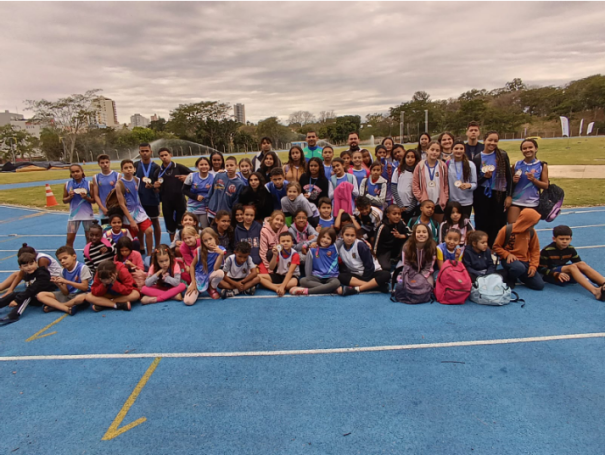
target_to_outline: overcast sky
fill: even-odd
[[[54,99],[96,87],[116,102],[119,121],[127,124],[131,115],[138,112],[147,117],[155,113],[167,117],[170,110],[182,103],[210,100],[245,104],[247,119],[255,122],[273,115],[285,119],[296,110],[320,111],[334,109],[338,115],[381,112],[409,98],[416,90],[426,90],[433,99],[454,97],[471,88],[494,89],[519,76],[527,84],[556,85],[605,71],[605,9],[602,2],[588,3],[318,3],[140,3],[0,3],[0,54],[1,68],[0,109],[23,112],[23,99]]]

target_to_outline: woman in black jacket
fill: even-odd
[[[507,216],[506,211],[512,204],[512,176],[509,158],[506,152],[498,148],[499,136],[496,131],[489,131],[484,138],[485,149],[473,158],[477,171],[478,179],[477,188],[474,192],[474,200],[473,204],[475,215],[475,229],[486,232],[488,236],[488,245],[492,246],[500,229],[506,225]]]
[[[265,186],[265,181],[262,172],[253,172],[248,179],[248,186],[244,188],[239,197],[238,202],[244,206],[252,205],[256,207],[256,220],[262,224],[265,218],[270,216],[273,211],[273,200],[271,195]]]
[[[302,189],[302,193],[308,200],[310,202],[317,206],[320,198],[325,197],[331,198],[330,193],[331,182],[325,177],[325,169],[322,160],[316,157],[310,159],[307,165],[307,171],[300,176],[299,183]]]

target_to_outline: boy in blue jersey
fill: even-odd
[[[91,187],[92,195],[99,208],[99,212],[101,216],[101,224],[109,224],[108,214],[108,210],[105,205],[107,197],[111,191],[114,189],[119,177],[119,173],[111,170],[111,163],[110,158],[107,154],[98,155],[98,164],[101,170],[101,173],[94,175],[92,179],[92,183]]]
[[[56,252],[56,256],[58,260],[63,268],[62,277],[52,277],[51,281],[56,284],[59,290],[54,292],[40,292],[36,297],[39,302],[44,304],[43,311],[46,312],[57,310],[63,311],[73,316],[76,312],[79,305],[85,303],[86,294],[89,290],[91,282],[93,278],[90,269],[82,263],[78,262],[75,250],[69,246],[62,246]]]
[[[214,218],[219,210],[225,210],[231,213],[233,207],[237,202],[241,191],[247,186],[237,175],[237,161],[235,157],[231,156],[225,160],[225,167],[226,171],[217,173],[214,177],[213,185],[208,196],[209,201],[207,210],[209,219]]]
[[[281,199],[287,195],[287,186],[289,182],[285,180],[285,176],[282,168],[280,166],[279,168],[275,168],[270,171],[271,182],[267,183],[265,186],[271,195],[273,200],[274,210],[281,210]]]
[[[325,197],[319,199],[318,206],[320,215],[318,225],[319,228],[330,228],[334,227],[334,218],[332,212],[332,203],[330,199]]]

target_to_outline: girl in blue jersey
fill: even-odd
[[[389,293],[388,283],[390,279],[390,271],[383,271],[366,243],[358,239],[356,235],[357,230],[353,224],[346,224],[341,231],[342,240],[337,240],[336,245],[342,264],[343,271],[339,275],[339,280],[342,286],[337,289],[337,293],[344,296],[357,294],[361,292],[373,289],[378,287],[381,292]]]
[[[196,215],[202,228],[210,227],[207,216],[208,197],[214,181],[214,176],[210,173],[211,163],[206,157],[197,158],[195,165],[199,172],[188,174],[183,185],[183,193],[187,198],[187,210]]]
[[[361,150],[358,150],[353,152],[351,157],[352,165],[349,169],[349,173],[353,174],[355,176],[358,186],[357,190],[360,190],[361,182],[369,176],[369,170],[363,166],[363,156]]]
[[[526,139],[519,145],[525,159],[516,162],[512,168],[513,182],[512,204],[508,211],[507,220],[509,224],[515,223],[521,211],[526,208],[536,208],[539,204],[540,190],[546,190],[549,185],[547,164],[541,161],[536,158],[538,146],[537,142],[532,139]]]
[[[219,299],[221,295],[215,290],[224,277],[222,266],[226,249],[218,244],[219,242],[218,236],[212,228],[206,228],[202,231],[201,244],[197,249],[190,267],[191,283],[188,288],[183,302],[188,305],[193,305],[201,292],[207,291],[212,299]]]
[[[309,249],[305,259],[305,267],[306,277],[300,280],[300,287],[295,287],[290,290],[291,295],[328,294],[334,293],[340,286],[339,275],[339,257],[338,252],[334,244],[336,240],[336,231],[332,228],[325,228],[320,231],[316,246]]]
[[[87,243],[89,240],[87,235],[93,220],[95,219],[92,205],[95,201],[92,195],[89,182],[86,180],[83,168],[78,164],[72,164],[70,167],[70,173],[71,179],[65,183],[63,194],[63,203],[69,203],[70,208],[67,226],[67,238],[66,242],[67,246],[73,247],[77,231],[79,230],[80,224],[83,224]]]

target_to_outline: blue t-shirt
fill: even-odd
[[[270,182],[265,185],[267,189],[271,194],[273,199],[274,210],[281,210],[281,199],[287,195],[287,186],[289,182],[285,179],[282,188],[276,188],[273,182]]]
[[[328,165],[324,164],[325,175],[328,180],[330,180],[331,177],[333,172],[332,171],[332,165]]]
[[[514,205],[526,207],[537,207],[539,204],[540,191],[527,177],[526,173],[532,173],[535,179],[540,180],[542,172],[542,164],[540,160],[535,160],[531,163],[527,163],[523,160],[515,162],[515,173],[520,170],[522,172],[519,180],[515,185],[512,196],[512,201]]]
[[[98,189],[99,197],[104,206],[107,197],[113,188],[114,189],[118,179],[119,174],[115,171],[111,171],[108,175],[104,175],[102,172],[94,176],[94,181]]]
[[[334,226],[334,219],[332,216],[331,218],[327,220],[320,217],[319,220],[318,225],[322,227],[323,228],[330,228]]]
[[[485,154],[481,151],[481,168],[482,168],[488,165],[494,166],[494,170],[491,178],[485,181],[482,185],[484,187],[491,187],[492,191],[496,189],[496,180],[495,175],[496,177],[497,165],[496,155],[495,151],[490,154]],[[481,169],[479,170],[483,175],[483,170]]]
[[[352,169],[352,173],[356,178],[358,187],[358,191],[359,190],[361,183],[361,182],[364,178],[368,177],[368,171],[362,168],[363,169],[359,170]]]
[[[205,178],[202,178],[199,173],[191,173],[191,193],[197,196],[201,195],[204,198],[201,202],[196,199],[187,199],[187,210],[195,214],[201,214],[206,213],[206,208],[208,205],[208,196],[214,181],[214,176],[210,174]]]
[[[327,248],[317,247],[310,250],[313,258],[312,267],[313,275],[322,278],[329,278],[338,277],[339,273],[338,260],[338,253],[335,245],[334,244]]]

